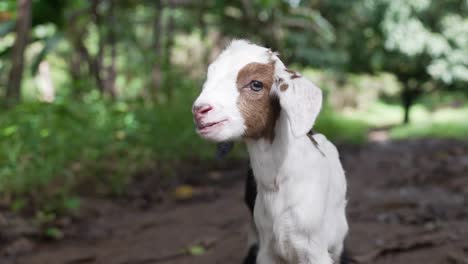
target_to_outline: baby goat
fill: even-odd
[[[344,239],[348,230],[345,212],[346,200],[346,181],[336,148],[321,134],[311,135],[309,133],[320,111],[322,103],[322,94],[320,89],[296,72],[287,69],[277,55],[266,48],[255,45],[243,40],[234,40],[209,67],[206,82],[192,109],[195,119],[198,133],[204,138],[218,142],[242,138],[246,143],[257,188],[254,212],[254,219],[259,241],[258,264],[325,264],[338,263],[342,252]]]

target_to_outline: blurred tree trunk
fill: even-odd
[[[274,51],[278,52],[281,54],[283,50],[283,48],[281,44],[282,42],[282,37],[281,26],[279,22],[278,16],[278,11],[273,10],[272,13],[270,24],[271,35],[270,36],[271,40],[271,44],[270,48]]]
[[[102,67],[104,48],[104,40],[102,34],[102,22],[101,16],[98,9],[101,2],[100,0],[92,0],[91,6],[91,10],[93,21],[96,26],[98,34],[98,50],[96,56],[93,58],[90,57],[91,61],[90,62],[90,70],[96,81],[96,84],[99,90],[103,94],[105,91],[105,83],[101,75],[102,71]]]
[[[84,61],[87,65],[88,73],[94,80],[97,88],[101,94],[108,94],[113,98],[118,97],[118,90],[116,85],[117,71],[117,43],[116,28],[117,24],[115,12],[117,2],[114,0],[107,0],[108,7],[104,17],[99,10],[101,3],[105,2],[102,0],[92,0],[90,8],[85,10],[80,10],[70,17],[68,34],[72,44],[78,55],[71,58],[70,68],[73,79],[79,81],[81,73],[81,67]],[[84,25],[78,23],[80,16],[87,13],[91,16],[91,21],[95,24],[98,37],[98,48],[96,54],[91,54],[84,42],[87,32],[87,23]],[[108,65],[104,65],[104,57],[107,53],[110,57],[110,61]]]
[[[166,43],[164,49],[164,58],[163,67],[165,74],[164,83],[165,89],[167,93],[168,100],[171,100],[173,96],[172,69],[171,61],[172,53],[172,49],[174,44],[175,28],[174,14],[171,11],[168,18],[167,27],[165,34],[167,37]]]
[[[416,101],[421,95],[423,91],[422,87],[422,84],[411,79],[407,79],[406,81],[402,82],[403,88],[401,92],[401,102],[404,110],[403,123],[404,124],[409,124],[411,121],[410,117],[411,109],[414,104]]]
[[[6,97],[9,102],[13,104],[19,102],[21,94],[21,85],[23,73],[24,63],[24,55],[25,49],[29,41],[29,34],[31,26],[31,0],[17,0],[18,8],[18,13],[16,23],[16,37],[14,45],[12,51],[12,66],[10,71],[8,80],[6,93]]]
[[[115,27],[117,22],[115,18],[115,0],[109,0],[108,25],[109,29],[107,37],[107,43],[110,47],[111,51],[111,61],[109,65],[106,70],[107,73],[106,78],[106,91],[110,94],[112,98],[116,98],[118,94],[116,83],[117,72],[116,69],[116,58],[117,54],[116,47],[117,43],[116,42],[116,29]]]
[[[70,15],[65,28],[65,32],[71,44],[72,49],[71,56],[69,62],[69,66],[70,74],[74,88],[72,91],[74,97],[77,98],[84,92],[81,88],[86,88],[82,85],[84,78],[85,80],[84,68],[86,68],[85,64],[88,63],[89,68],[89,64],[90,56],[86,48],[82,42],[82,39],[84,39],[85,31],[85,27],[80,25],[79,22],[80,17],[88,13],[88,9],[83,9],[72,12]]]
[[[201,1],[198,7],[197,14],[197,19],[199,29],[200,27],[201,35],[201,39],[203,40],[210,36],[208,34],[208,27],[206,22],[204,19],[204,14],[208,12],[208,10],[206,2],[202,1]],[[206,47],[203,52],[202,59],[203,66],[204,68],[208,67],[210,60],[210,48]]]
[[[72,81],[73,87],[72,93],[75,98],[78,98],[81,94],[81,84],[80,86],[82,75],[82,63],[83,65],[81,53],[80,54],[73,52],[70,59],[69,63],[70,76]]]
[[[82,74],[81,73],[81,69],[82,63],[86,63],[87,67],[88,74],[94,79],[99,90],[99,83],[101,83],[100,74],[98,74],[97,64],[96,66],[95,60],[91,55],[85,45],[83,41],[85,38],[85,27],[77,25],[77,20],[71,19],[69,29],[69,36],[72,45],[78,56],[71,58],[70,63],[71,75],[74,81],[81,81]],[[80,94],[79,90],[75,94]]]
[[[410,113],[411,107],[413,103],[413,98],[412,98],[410,89],[407,84],[404,84],[404,87],[402,92],[401,93],[401,98],[404,111],[403,124],[408,124],[410,121]]]
[[[157,100],[161,89],[162,79],[163,78],[162,73],[162,51],[161,46],[162,48],[163,24],[163,5],[161,0],[157,0],[155,4],[155,18],[153,28],[153,47],[155,55],[155,60],[153,65],[152,74],[152,89],[150,90],[153,98]]]

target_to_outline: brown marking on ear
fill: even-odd
[[[291,76],[291,77],[289,78],[294,79],[302,77],[295,71],[287,69],[284,70],[292,75]]]
[[[302,76],[295,74],[291,76],[291,80],[292,79],[300,78]]]
[[[246,129],[243,137],[254,138],[252,139],[266,138],[273,142],[274,136],[274,128],[280,112],[280,107],[278,98],[269,94],[274,81],[274,63],[268,63],[264,64],[260,63],[250,63],[243,67],[239,72],[237,78],[237,87],[240,93],[239,99],[237,103],[241,113],[245,119]],[[263,89],[259,91],[250,90],[249,83],[254,80],[259,81],[263,83]]]
[[[280,85],[280,91],[284,92],[285,91],[287,90],[289,86],[287,85],[289,84],[284,83]]]

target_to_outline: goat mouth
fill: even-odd
[[[197,123],[197,131],[202,134],[206,134],[211,130],[217,127],[219,127],[223,123],[228,120],[226,119],[216,122],[201,123]]]

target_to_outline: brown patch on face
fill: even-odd
[[[280,91],[284,92],[285,91],[287,90],[289,86],[287,85],[289,84],[284,83],[280,85]]]
[[[246,130],[244,136],[252,139],[266,138],[272,141],[274,138],[274,128],[280,112],[280,107],[278,98],[270,95],[271,88],[274,81],[274,63],[269,63],[265,64],[259,63],[250,63],[243,67],[239,72],[237,78],[237,87],[240,93],[238,104],[240,111],[244,118],[246,123]],[[255,80],[263,83],[263,88],[259,91],[255,91],[250,88],[250,83]]]
[[[286,69],[284,70],[292,75],[291,76],[291,77],[289,78],[294,79],[302,77],[296,72],[292,70]]]

